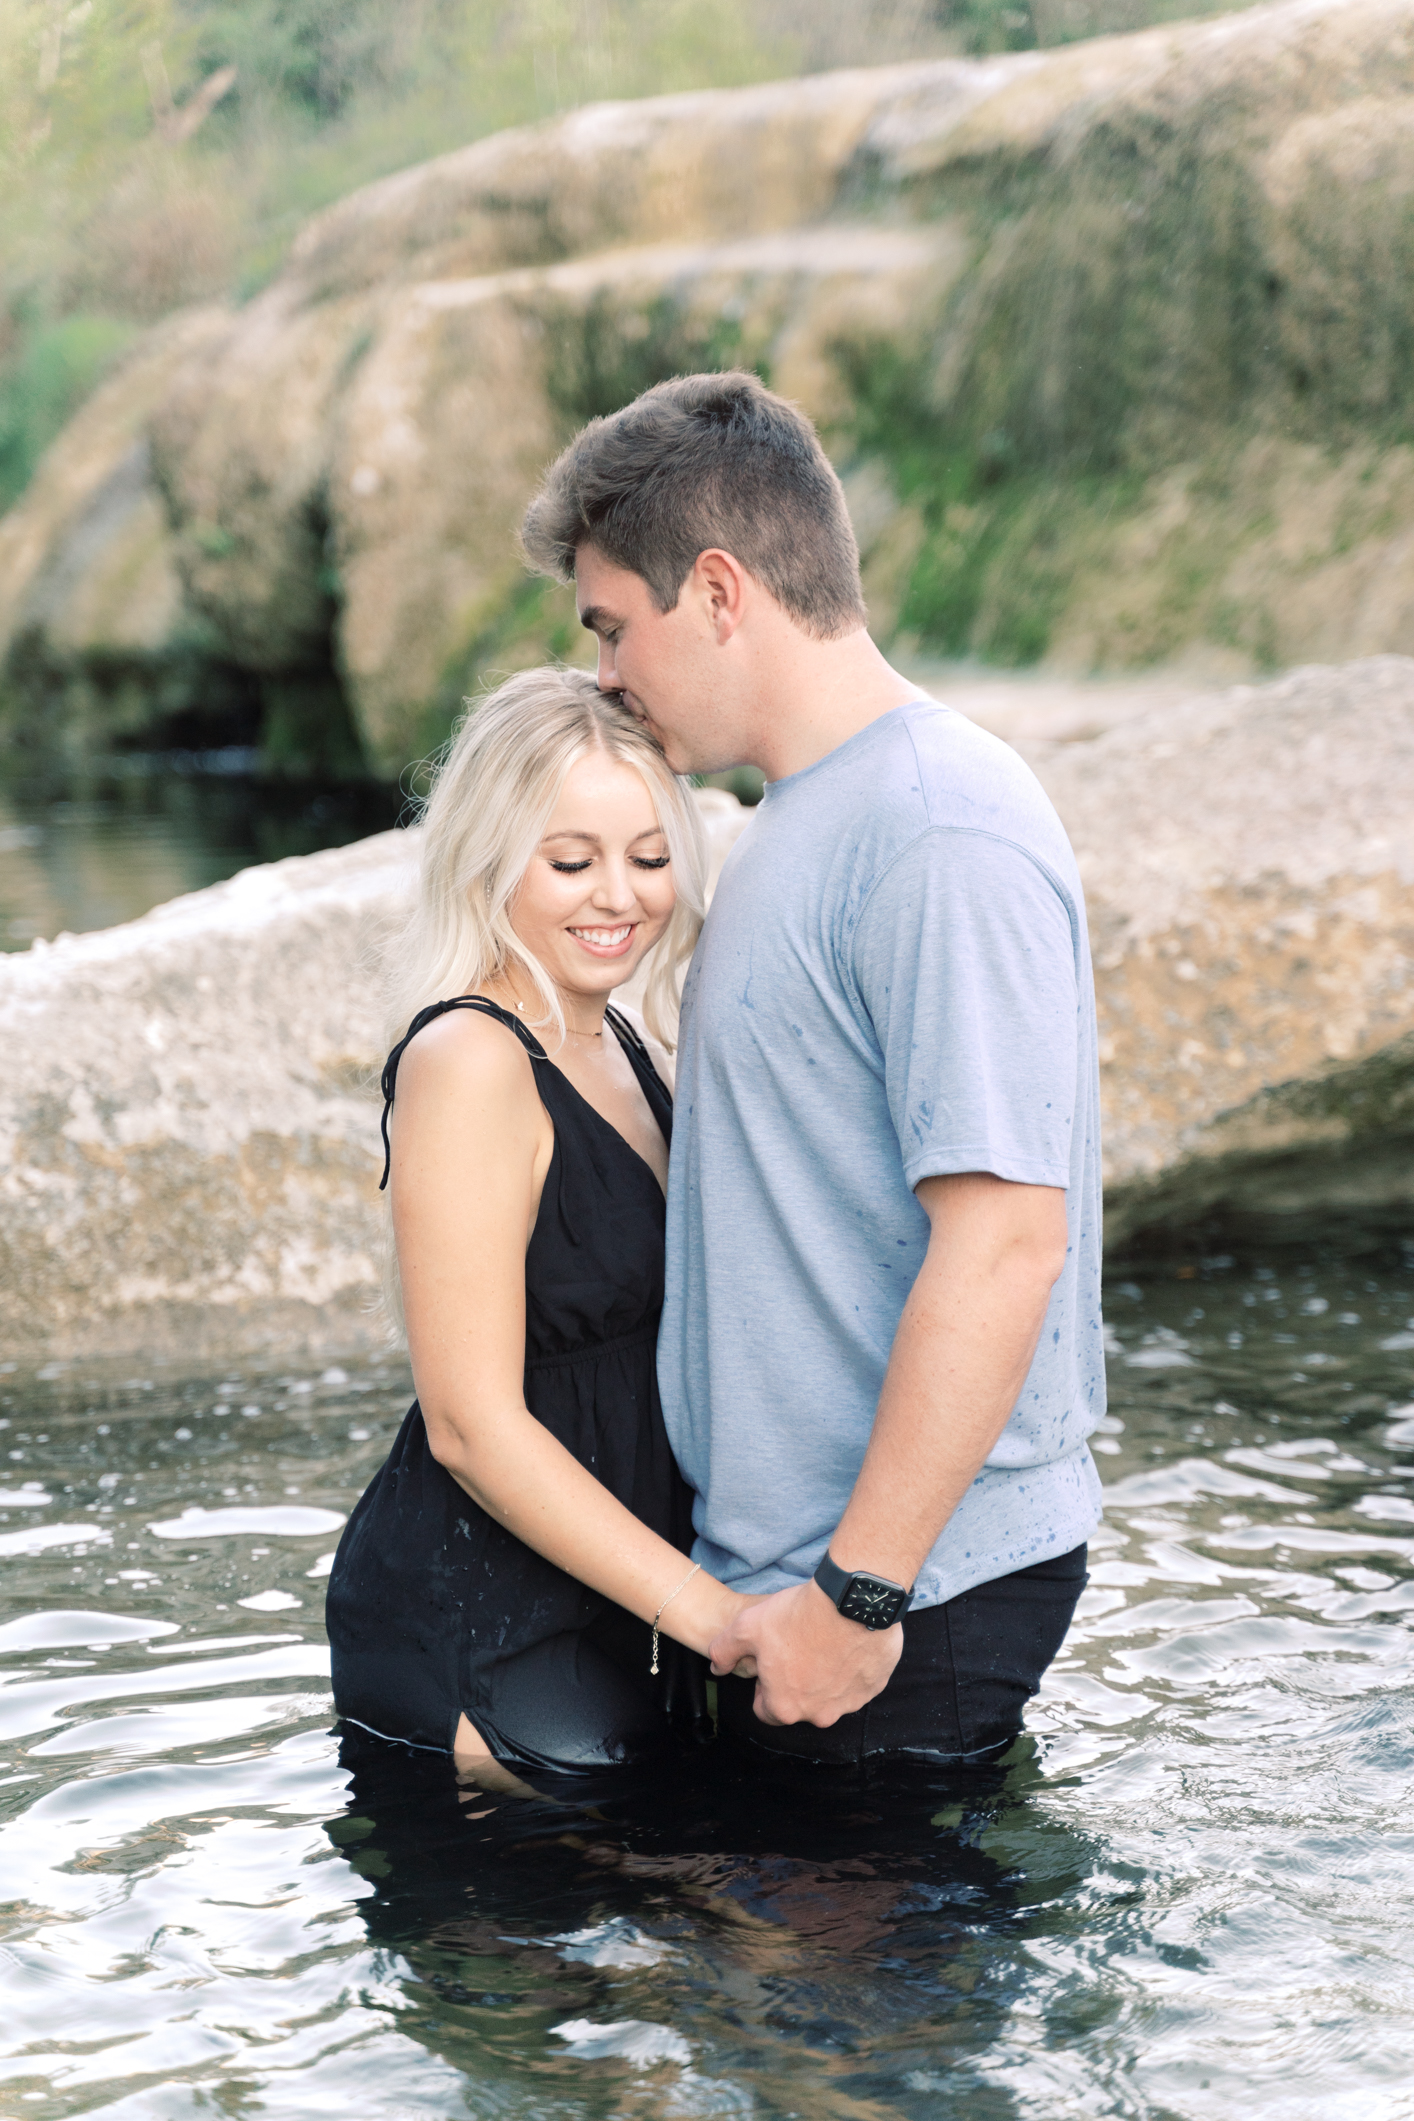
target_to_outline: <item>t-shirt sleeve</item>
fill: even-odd
[[[1016,844],[973,829],[936,828],[925,832],[891,865],[871,891],[855,927],[851,953],[854,984],[883,1054],[887,1094],[910,1188],[926,1177],[981,1170],[1013,1182],[1061,1187],[1069,1185],[1076,1098],[1078,981],[1071,909],[1047,871]]]

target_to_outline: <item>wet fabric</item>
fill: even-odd
[[[945,1766],[982,1763],[1010,1744],[1021,1730],[1025,1706],[1059,1650],[1086,1581],[1087,1549],[1083,1543],[1068,1553],[988,1581],[941,1604],[905,1614],[903,1653],[885,1690],[861,1710],[822,1730],[806,1724],[771,1727],[754,1715],[755,1681],[729,1678],[718,1681],[719,1719],[723,1734],[763,1755],[853,1767],[881,1757],[908,1758]]]
[[[345,1526],[330,1577],[326,1613],[339,1714],[383,1736],[449,1752],[462,1711],[505,1764],[589,1769],[638,1757],[670,1740],[670,1724],[695,1732],[705,1721],[704,1665],[665,1638],[659,1676],[651,1678],[649,1628],[544,1559],[481,1509],[432,1455],[420,1407],[414,1401],[387,1459]],[[460,997],[420,1013],[384,1071],[385,1099],[395,1096],[397,1063],[410,1038],[447,1009],[473,1007],[503,1023],[525,1046],[554,1132],[554,1147],[526,1257],[525,1403],[533,1415],[640,1520],[685,1552],[691,1538],[690,1497],[667,1444],[656,1383],[655,1346],[663,1293],[664,1199],[654,1172],[612,1125],[584,1099],[514,1016],[482,998]],[[611,1008],[607,1014],[666,1139],[671,1135],[672,1100],[631,1025]]]

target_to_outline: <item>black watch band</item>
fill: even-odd
[[[843,1616],[872,1630],[890,1627],[908,1607],[913,1592],[887,1579],[860,1572],[848,1573],[835,1564],[827,1550],[814,1575],[814,1580]]]

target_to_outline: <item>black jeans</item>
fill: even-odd
[[[1064,1555],[976,1586],[941,1605],[905,1615],[902,1657],[883,1692],[861,1710],[822,1730],[808,1724],[769,1726],[754,1715],[755,1681],[727,1678],[718,1681],[719,1727],[727,1736],[778,1757],[847,1766],[880,1754],[951,1763],[982,1759],[1011,1743],[1021,1729],[1025,1705],[1061,1646],[1086,1579],[1087,1550],[1084,1543]]]

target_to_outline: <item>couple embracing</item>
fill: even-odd
[[[398,1283],[418,1399],[340,1542],[327,1603],[336,1701],[344,1718],[491,1776],[604,1768],[710,1732],[705,1676],[717,1674],[717,1727],[745,1759],[981,1761],[1004,1750],[1070,1623],[1100,1505],[1088,1438],[1104,1411],[1096,1025],[1081,886],[1060,821],[1016,753],[911,687],[870,641],[845,498],[808,420],[745,373],[677,378],[585,429],[551,468],[522,528],[531,564],[575,583],[580,616],[599,641],[598,676],[548,668],[514,676],[474,712],[450,747],[427,806],[419,897],[394,973],[397,1033],[383,1081]],[[687,777],[748,763],[766,776],[764,800],[727,861],[704,924],[705,849]],[[638,972],[647,979],[642,1019],[610,999]]]

